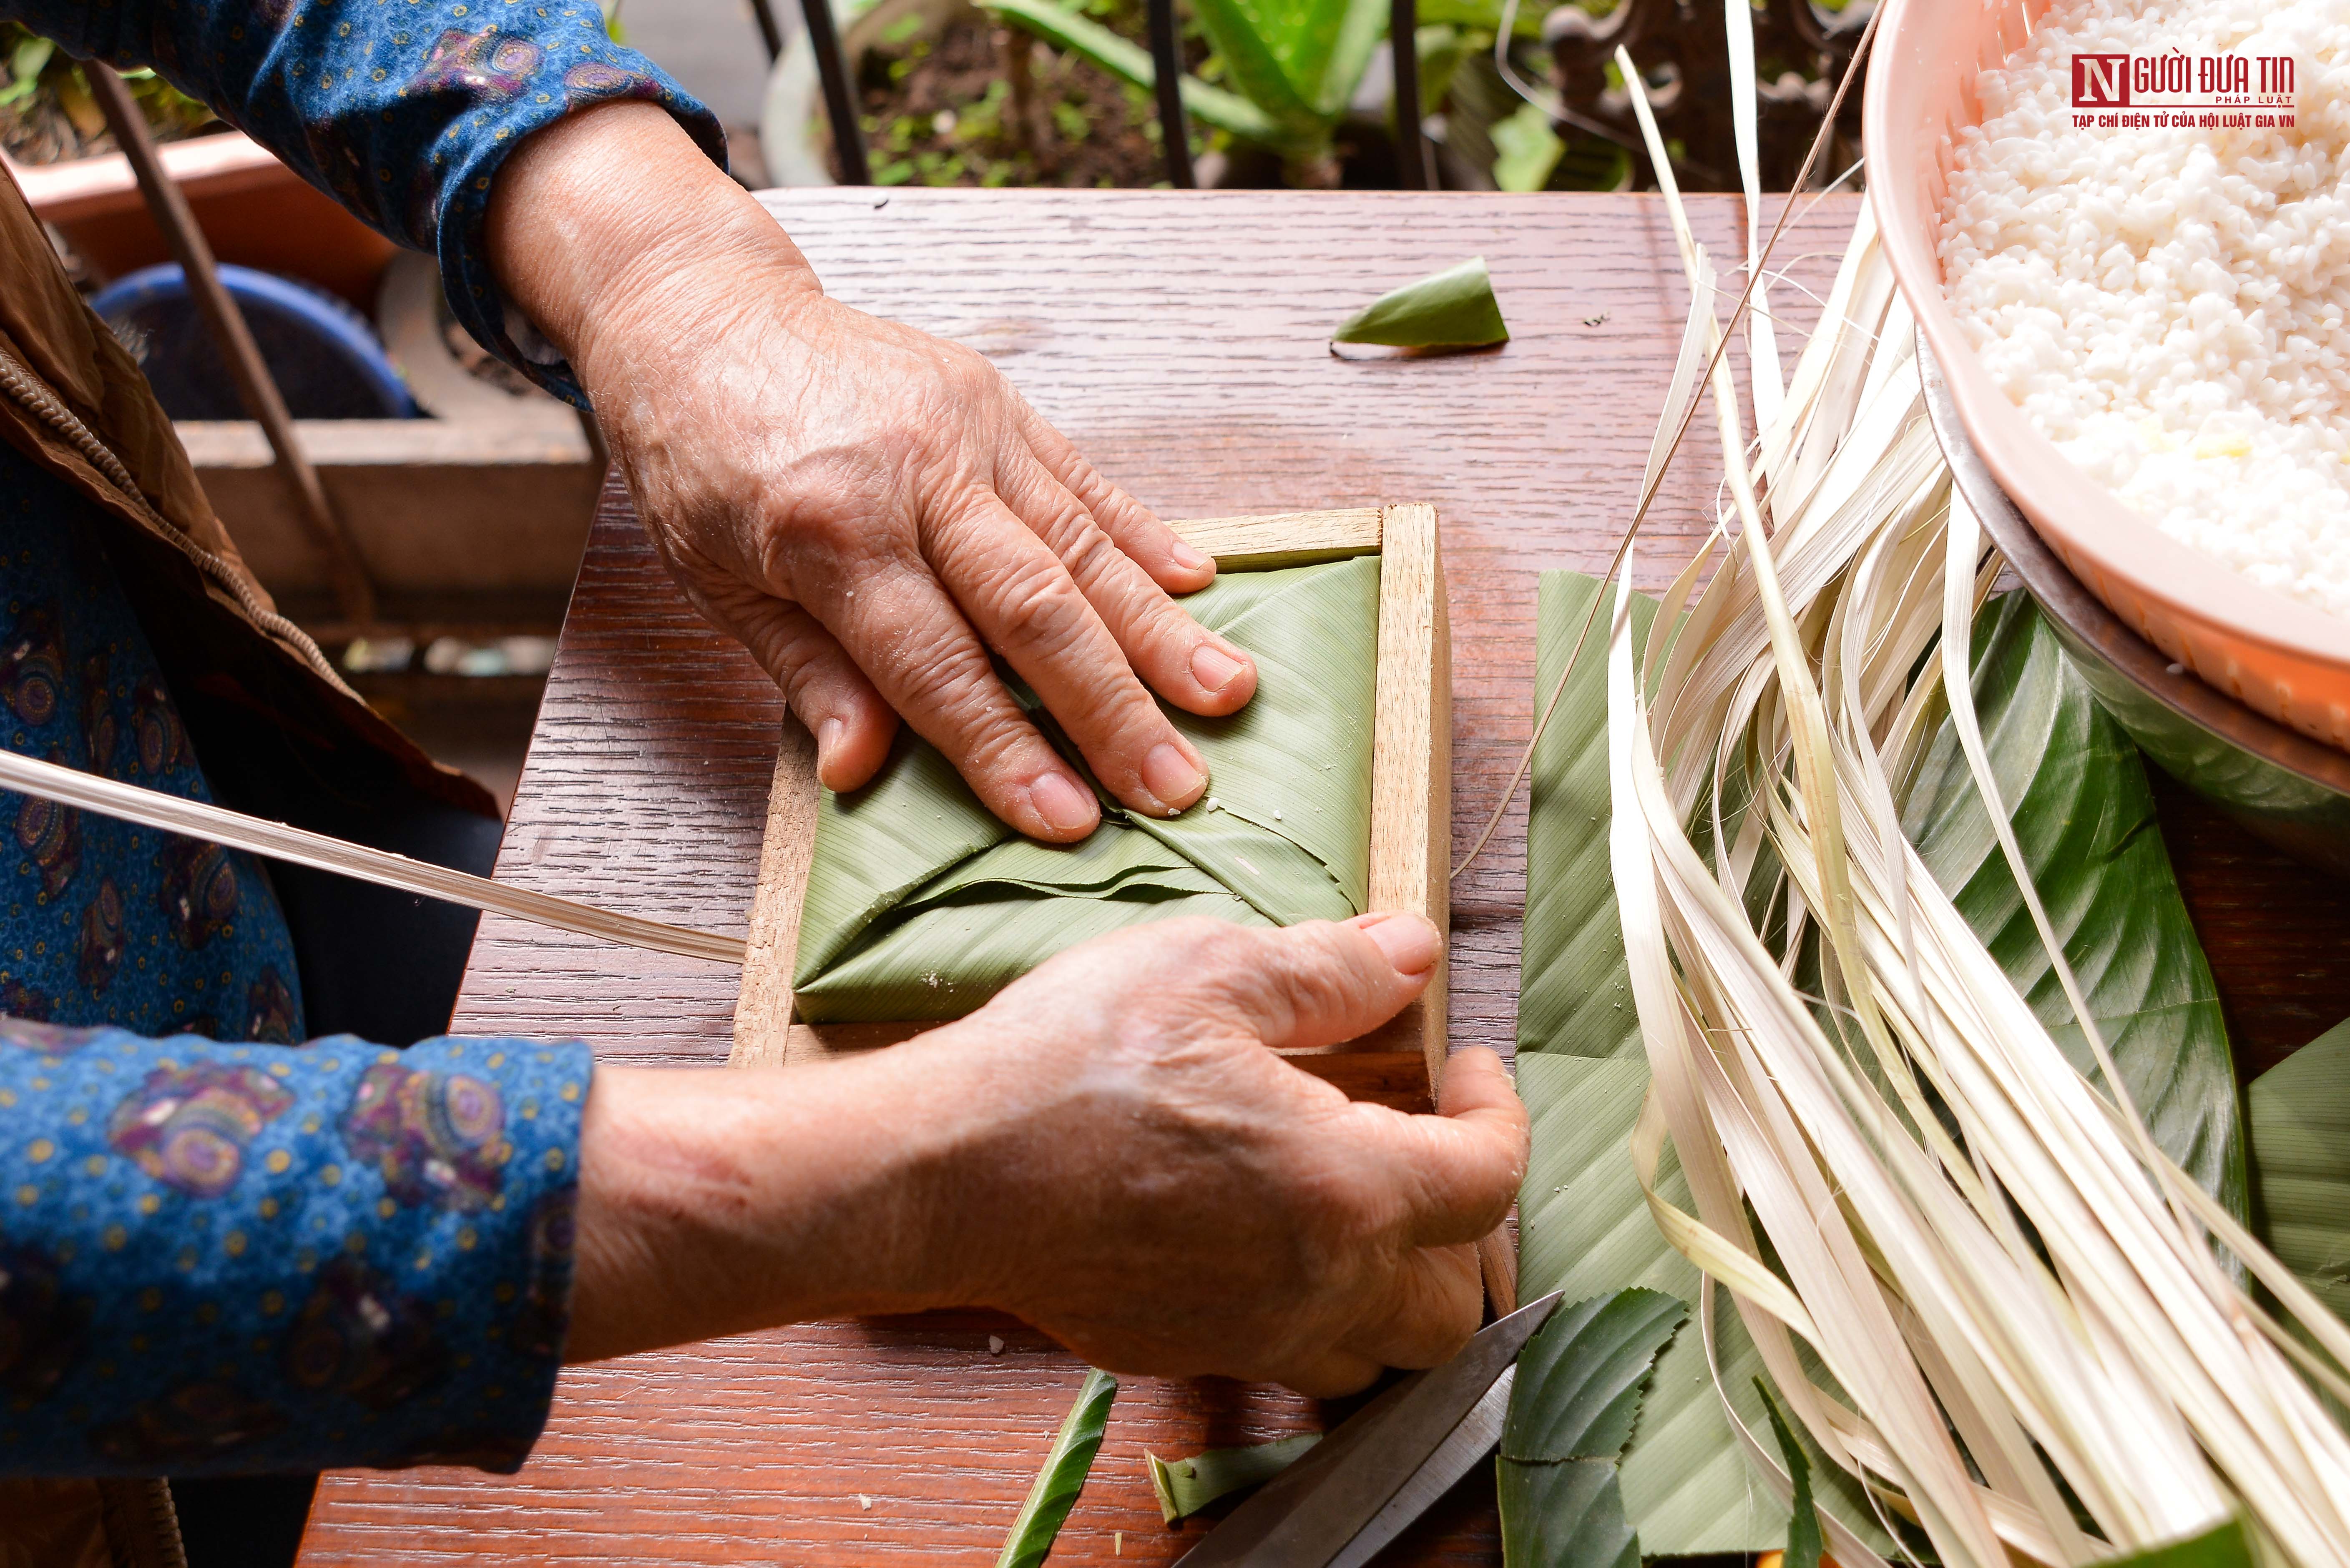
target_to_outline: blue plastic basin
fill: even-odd
[[[297,281],[250,268],[226,265],[219,267],[225,287],[238,304],[291,414],[297,419],[418,418],[420,411],[369,324],[340,300]],[[177,264],[164,264],[125,275],[93,296],[91,306],[138,360],[168,413],[176,420],[237,420],[248,417]]]

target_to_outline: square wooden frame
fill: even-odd
[[[1227,568],[1265,568],[1377,554],[1381,557],[1374,719],[1368,889],[1369,908],[1418,913],[1449,933],[1451,674],[1449,634],[1436,510],[1427,504],[1176,522],[1174,531]],[[795,721],[786,721],[774,775],[730,1065],[791,1065],[898,1043],[940,1023],[814,1024],[792,1021],[792,974],[820,800],[811,739]],[[1362,1098],[1427,1109],[1446,1054],[1446,962],[1441,960],[1429,987],[1405,1012],[1370,1036],[1321,1052],[1286,1053],[1296,1064]]]

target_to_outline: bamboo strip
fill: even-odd
[[[521,888],[200,802],[192,801],[5,752],[0,752],[0,786],[160,830],[185,835],[262,856],[626,945],[740,966],[745,962],[746,945],[740,940],[652,921]]]

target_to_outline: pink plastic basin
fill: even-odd
[[[2123,621],[2207,682],[2272,718],[2339,748],[2350,751],[2350,622],[2262,587],[2167,536],[2064,457],[1994,386],[1946,303],[1939,252],[1939,220],[1957,130],[1981,119],[1974,88],[1979,71],[2010,57],[2049,5],[2044,0],[1889,0],[1869,67],[1864,126],[1869,191],[1894,275],[1945,376],[1960,421],[1998,482],[2070,570]]]

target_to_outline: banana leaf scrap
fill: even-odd
[[[1105,1435],[1108,1415],[1119,1386],[1115,1376],[1089,1367],[1073,1406],[1058,1429],[1000,1552],[995,1568],[1035,1568],[1045,1562],[1085,1485]]]
[[[1144,1456],[1152,1486],[1166,1522],[1172,1526],[1222,1497],[1261,1485],[1278,1474],[1322,1439],[1322,1433],[1307,1432],[1262,1444],[1210,1450],[1170,1462],[1150,1454]]]
[[[1509,334],[1493,293],[1486,263],[1482,254],[1390,291],[1347,319],[1332,335],[1332,342],[1409,348],[1476,348],[1508,341]]]
[[[794,974],[796,1012],[808,1023],[888,1022],[959,1018],[1051,955],[1107,930],[1193,915],[1263,926],[1357,916],[1367,904],[1379,558],[1361,556],[1314,566],[1227,573],[1181,603],[1197,620],[1250,652],[1258,665],[1257,695],[1237,715],[1207,719],[1161,706],[1210,765],[1210,794],[1177,817],[1156,820],[1126,811],[1097,786],[1103,826],[1076,846],[1046,846],[1024,838],[993,817],[934,748],[904,733],[879,777],[857,792],[822,798]],[[1014,692],[1081,774],[1085,764],[1023,688]]]

